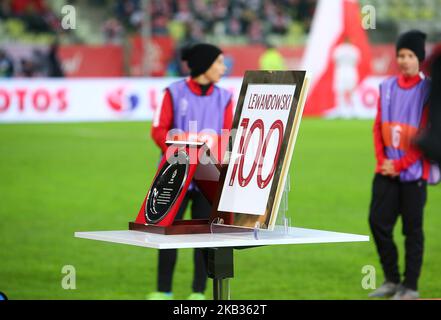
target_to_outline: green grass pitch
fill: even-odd
[[[157,250],[74,238],[74,231],[113,230],[127,229],[128,221],[134,220],[155,172],[159,153],[150,136],[150,123],[126,123],[41,124],[0,125],[0,290],[6,293],[10,299],[144,299],[146,294],[155,289]],[[370,235],[367,219],[374,165],[372,137],[372,121],[332,121],[305,119],[301,125],[291,167],[291,186],[289,210],[293,226]],[[383,277],[373,241],[362,243],[319,244],[264,247],[235,251],[235,278],[231,281],[232,299],[365,299],[369,291],[362,288],[362,266],[371,265],[376,268],[376,285],[381,285]],[[439,273],[441,264],[441,186],[429,187],[429,196],[424,218],[425,238],[425,252],[423,270],[420,282],[420,293],[423,298],[441,298],[441,278]],[[174,294],[177,299],[185,299],[190,292],[193,267],[191,250],[180,250],[174,280]],[[64,290],[61,285],[64,265],[74,265],[76,272],[76,290]],[[401,271],[403,267],[403,238],[399,222],[395,230],[395,239],[399,245]],[[211,280],[206,295],[211,296]]]

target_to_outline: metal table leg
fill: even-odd
[[[223,248],[209,248],[205,249],[207,265],[207,273],[209,278],[213,279],[213,300],[228,300],[231,298],[230,285],[230,278],[234,277],[233,269],[234,269],[233,251],[233,247],[227,247]]]

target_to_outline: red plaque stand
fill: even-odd
[[[137,217],[134,222],[129,222],[129,230],[142,231],[168,235],[175,234],[204,233],[210,233],[212,222],[218,218],[217,209],[213,208],[209,219],[175,220],[175,217],[179,209],[191,183],[193,181],[212,205],[215,200],[219,186],[220,166],[215,159],[210,154],[209,148],[203,142],[171,141],[166,143],[169,145],[168,156],[164,155],[149,191],[144,200]],[[165,215],[157,221],[149,220],[146,216],[146,208],[152,200],[148,197],[153,197],[153,186],[164,167],[171,162],[170,159],[176,156],[178,152],[186,158],[187,164],[186,177],[178,193],[170,202],[171,204]],[[223,223],[229,224],[230,216],[223,214],[222,218],[225,222]]]

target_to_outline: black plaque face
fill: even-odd
[[[156,223],[162,220],[169,212],[176,200],[178,198],[187,178],[189,165],[189,158],[186,152],[180,149],[175,155],[175,156],[164,163],[152,185],[147,198],[145,209],[145,213],[146,221],[150,223]]]

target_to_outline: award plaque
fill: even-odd
[[[163,157],[150,187],[135,221],[129,223],[129,229],[164,234],[206,233],[210,231],[210,222],[214,218],[206,219],[180,220],[175,220],[175,217],[179,210],[186,193],[193,181],[211,204],[218,193],[218,184],[220,173],[220,166],[212,156],[207,146],[202,142],[176,141],[166,141],[169,148],[168,152]],[[212,213],[208,211],[208,216]]]
[[[145,218],[148,223],[158,223],[169,213],[181,192],[188,176],[189,164],[189,157],[184,150],[179,150],[171,160],[164,163],[158,173],[147,196],[147,199],[145,207]]]

